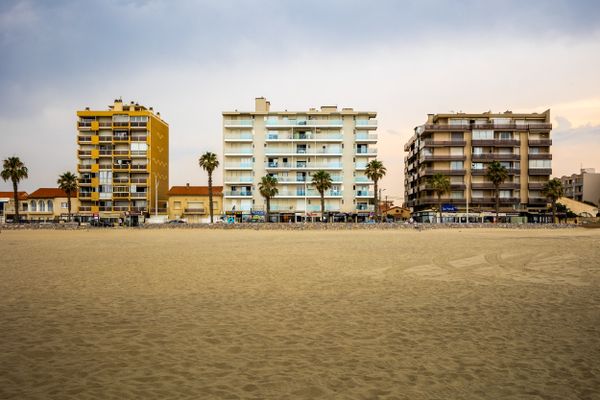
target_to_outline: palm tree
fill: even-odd
[[[387,171],[382,162],[374,159],[366,165],[365,175],[374,182],[374,195],[376,219],[380,220],[379,215],[380,211],[378,195],[378,181],[385,176]]]
[[[496,223],[498,220],[499,208],[500,204],[499,189],[500,185],[505,182],[508,178],[508,170],[497,161],[494,161],[488,165],[487,170],[485,175],[492,183],[494,185],[496,202]]]
[[[0,174],[3,180],[6,181],[11,180],[13,185],[13,190],[15,209],[15,224],[20,222],[19,212],[18,189],[18,183],[22,180],[28,178],[28,169],[21,160],[17,157],[9,157],[3,161],[3,169]]]
[[[325,191],[330,189],[332,186],[332,179],[329,173],[323,170],[319,170],[312,175],[312,183],[316,188],[320,195],[321,201],[321,221],[324,222],[325,203],[324,196]]]
[[[558,199],[564,195],[564,189],[561,180],[557,178],[553,178],[544,185],[542,190],[542,194],[551,200],[552,206],[553,224],[556,220],[556,203]]]
[[[206,152],[200,157],[199,162],[200,167],[206,171],[208,175],[209,201],[210,222],[213,223],[213,201],[212,178],[212,174],[217,167],[219,166],[219,162],[215,153],[210,152]]]
[[[451,187],[450,179],[446,176],[440,173],[435,173],[429,180],[429,184],[437,196],[438,200],[439,221],[442,222],[442,202],[441,197],[445,194],[449,192]]]
[[[67,197],[68,217],[68,221],[71,221],[71,198],[72,194],[76,193],[78,188],[78,183],[76,175],[68,171],[59,176],[59,178],[57,181],[59,188],[66,192]]]
[[[260,182],[258,186],[260,194],[265,198],[266,204],[266,212],[265,221],[270,223],[270,202],[271,198],[278,194],[278,190],[277,186],[278,182],[276,177],[269,175],[267,175],[262,177]]]

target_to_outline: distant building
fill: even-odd
[[[240,217],[265,212],[265,202],[258,189],[258,184],[264,175],[277,177],[279,194],[271,200],[271,214],[278,217],[280,221],[292,221],[321,215],[320,196],[311,183],[312,175],[322,169],[332,175],[333,187],[325,193],[325,214],[352,214],[357,217],[364,217],[374,210],[373,183],[364,174],[367,163],[377,156],[376,113],[371,111],[356,111],[351,108],[339,109],[335,106],[323,106],[319,110],[312,108],[305,111],[271,111],[269,102],[264,98],[256,98],[255,111],[223,111],[224,185],[224,212]]]
[[[570,176],[563,176],[560,178],[564,188],[564,196],[581,202],[588,202],[600,207],[600,173],[596,173],[595,168],[587,168],[585,169],[581,169],[579,174],[574,174]]]
[[[179,219],[184,219],[189,223],[203,223],[210,222],[209,199],[209,193],[208,186],[191,186],[188,184],[185,186],[173,186],[168,193],[169,198],[168,202],[168,215],[170,220]],[[222,186],[213,186],[213,213],[215,220],[219,219],[223,212]]]
[[[169,125],[160,118],[160,113],[154,113],[152,109],[133,103],[126,105],[120,100],[115,100],[113,105],[106,111],[82,110],[77,112],[78,144],[78,158],[80,214],[88,218],[92,216],[115,221],[120,218],[129,219],[131,224],[136,224],[139,217],[155,211],[157,195],[159,211],[165,212],[169,185]]]
[[[4,223],[8,220],[12,220],[14,217],[14,192],[0,192],[0,223]],[[27,211],[27,204],[26,202],[28,194],[23,191],[17,192],[19,201],[20,209],[20,215],[21,219],[25,219],[25,214]]]
[[[541,193],[542,187],[549,179],[552,169],[550,110],[543,113],[517,114],[512,112],[471,114],[460,113],[446,114],[429,114],[426,124],[415,128],[415,133],[405,146],[405,200],[408,207],[417,214],[421,211],[437,209],[437,197],[427,182],[436,172],[449,177],[452,190],[442,198],[443,208],[449,220],[464,219],[468,203],[471,217],[483,218],[495,209],[495,194],[493,184],[485,177],[487,166],[493,161],[497,161],[507,169],[509,177],[500,187],[500,204],[502,216],[527,216],[531,222],[546,220],[547,199]]]
[[[40,188],[28,195],[26,202],[27,206],[26,216],[29,221],[45,221],[66,220],[68,216],[68,202],[66,193],[62,189],[54,188]],[[76,193],[73,193],[71,199],[71,210],[72,216],[78,213],[79,205],[79,201],[76,196]]]
[[[395,221],[405,221],[411,219],[411,212],[408,208],[397,206],[392,206],[382,210],[382,214],[384,219],[392,219]]]

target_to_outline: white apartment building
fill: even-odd
[[[264,198],[259,194],[258,185],[263,176],[271,175],[277,178],[279,194],[271,200],[271,213],[278,216],[279,221],[299,221],[306,217],[313,218],[321,216],[320,195],[311,183],[313,173],[320,170],[327,171],[332,177],[333,187],[325,193],[325,208],[328,215],[359,219],[366,217],[373,211],[373,183],[364,174],[366,164],[377,156],[376,113],[344,108],[340,110],[335,106],[323,106],[319,110],[312,108],[305,112],[270,111],[270,103],[264,98],[256,98],[254,112],[223,111],[223,147],[224,151],[223,168],[223,200],[225,213],[241,218],[245,215],[262,214],[266,207]]]

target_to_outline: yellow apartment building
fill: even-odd
[[[255,111],[223,111],[224,185],[224,206],[226,214],[233,214],[237,219],[265,212],[265,199],[259,194],[258,185],[264,175],[277,177],[279,194],[271,200],[271,214],[280,221],[297,221],[306,218],[320,217],[320,196],[311,183],[313,173],[322,169],[332,175],[333,187],[325,193],[325,211],[327,215],[341,215],[364,218],[374,210],[373,183],[364,174],[367,163],[377,156],[376,113],[371,111],[357,111],[351,108],[340,109],[336,106],[323,106],[319,109],[311,108],[305,111],[272,111],[268,101],[263,97],[255,99]]]
[[[78,146],[77,155],[78,159],[80,214],[85,218],[95,217],[115,221],[120,218],[128,219],[130,223],[136,224],[155,211],[166,212],[169,183],[169,126],[151,107],[147,108],[134,102],[123,104],[122,100],[116,100],[106,111],[95,111],[88,108],[77,112]]]
[[[25,203],[27,206],[25,213],[28,220],[44,222],[45,221],[66,220],[68,216],[68,201],[66,193],[62,189],[56,188],[40,188],[27,196]],[[79,205],[79,201],[76,196],[76,193],[73,193],[71,199],[71,210],[72,216],[78,213]]]
[[[168,193],[169,198],[168,211],[169,220],[182,219],[190,223],[205,223],[210,222],[209,201],[209,191],[208,186],[191,186],[188,184],[185,186],[173,186]],[[213,215],[216,221],[223,213],[223,200],[222,196],[223,186],[213,186]]]
[[[526,217],[531,222],[547,221],[547,200],[541,193],[542,187],[549,180],[552,170],[550,109],[542,113],[519,114],[510,112],[470,114],[466,113],[430,114],[425,124],[415,128],[414,134],[405,146],[405,203],[418,216],[419,212],[437,209],[437,198],[427,180],[437,172],[449,177],[451,184],[451,191],[443,197],[443,210],[449,220],[466,220],[466,214],[469,210],[469,218],[480,220],[490,217],[495,207],[495,188],[485,177],[488,164],[496,160],[508,170],[509,177],[500,187],[500,204],[502,217]]]

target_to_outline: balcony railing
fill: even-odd
[[[148,178],[131,178],[131,183],[142,184],[146,184],[148,180],[146,179]]]
[[[130,166],[129,164],[113,164],[112,167],[115,170],[129,170]]]
[[[355,193],[357,197],[372,197],[374,196],[374,192],[373,191],[357,190]]]
[[[146,170],[148,167],[148,165],[131,164],[131,170]]]
[[[513,160],[517,161],[521,159],[519,154],[512,154],[490,153],[480,153],[478,154],[473,154],[472,157],[473,160]]]
[[[463,147],[467,144],[465,140],[453,140],[447,141],[435,140],[427,139],[423,141],[423,145],[426,147],[450,146],[459,147]]]
[[[141,122],[131,122],[130,124],[131,128],[138,128],[143,127],[143,128],[147,127],[147,122],[143,121]]]
[[[373,134],[357,133],[355,139],[357,141],[375,141],[378,139],[378,135],[377,134]]]
[[[91,156],[91,150],[78,150],[78,155],[81,156]]]
[[[91,206],[79,206],[79,212],[90,212],[91,210]]]
[[[239,119],[237,120],[228,119],[224,120],[224,126],[229,127],[250,127],[254,124],[252,119]]]
[[[252,196],[252,192],[250,191],[225,191],[224,194],[225,196],[234,197],[250,197]]]
[[[226,169],[252,169],[253,167],[253,163],[251,162],[248,162],[244,163],[226,163],[225,166]]]
[[[266,148],[265,154],[269,155],[288,154],[316,155],[342,155],[342,149],[319,149],[315,150],[311,149],[286,149]]]
[[[552,171],[552,169],[544,168],[529,168],[529,175],[551,175]]]
[[[520,146],[520,141],[511,139],[472,139],[472,146],[502,146],[511,147]]]
[[[552,160],[552,154],[548,153],[529,153],[528,156],[529,159],[536,160]]]
[[[227,155],[235,154],[252,155],[253,153],[253,149],[235,148],[229,148],[224,150],[224,154]]]
[[[81,185],[87,185],[91,184],[91,179],[87,178],[82,178],[78,179],[78,184]]]
[[[543,123],[539,124],[518,124],[514,123],[510,124],[478,123],[473,124],[427,124],[422,126],[425,131],[463,131],[475,129],[512,130],[529,130],[533,129],[542,130],[548,130],[552,129],[552,124],[547,124]]]
[[[133,192],[135,193],[130,193],[130,197],[133,198],[138,198],[136,199],[142,198],[146,198],[148,194],[148,192]]]
[[[78,164],[78,170],[81,171],[91,171],[91,164]]]
[[[531,139],[528,141],[528,145],[531,146],[551,146],[552,144],[552,140],[550,139]]]
[[[143,142],[147,141],[147,135],[132,135],[131,137],[131,141]]]
[[[185,214],[205,214],[206,212],[204,208],[185,208],[184,211]]]
[[[113,192],[113,197],[116,198],[128,198],[130,195],[130,193],[126,192]]]
[[[421,157],[420,161],[422,162],[431,161],[462,161],[466,160],[466,156],[464,155],[426,155]]]
[[[78,135],[78,141],[81,142],[91,142],[91,135]]]
[[[490,182],[485,182],[483,183],[472,183],[471,186],[472,189],[478,189],[491,190],[495,189],[495,186]],[[507,182],[503,183],[499,186],[500,191],[501,190],[514,189],[520,189],[520,183]]]
[[[252,133],[241,133],[237,134],[227,134],[224,136],[224,140],[227,141],[236,141],[241,140],[246,141],[250,141],[254,138],[253,137]]]
[[[129,178],[127,177],[119,177],[117,178],[113,177],[113,183],[129,183]]]
[[[113,136],[109,135],[103,135],[99,136],[99,142],[104,143],[109,143],[113,141]]]
[[[223,180],[226,182],[235,182],[252,183],[253,181],[253,177],[249,176],[234,176],[232,177],[227,177]]]
[[[356,120],[356,126],[359,127],[376,127],[377,125],[377,120],[371,119],[367,120]]]
[[[342,126],[344,121],[340,120],[299,120],[293,120],[269,120],[265,121],[266,127],[279,126],[326,126],[324,127],[331,126]]]
[[[528,185],[528,189],[531,190],[540,190],[544,188],[545,184],[540,182],[529,182]]]
[[[296,133],[292,135],[291,134],[281,133],[276,134],[274,133],[268,133],[264,136],[266,141],[338,141],[343,139],[342,134],[336,134],[332,133],[326,134],[320,133],[314,134],[310,132],[306,133]]]
[[[265,168],[270,169],[342,169],[342,163],[308,163],[304,164],[296,163],[265,163]]]
[[[364,155],[371,154],[377,154],[377,149],[375,148],[366,148],[368,149],[362,148],[357,148],[356,150],[356,154],[366,154]]]
[[[112,140],[116,142],[122,142],[129,141],[129,136],[127,135],[114,135]]]
[[[126,155],[126,156],[130,154],[129,150],[113,150],[113,155]]]
[[[79,192],[78,194],[78,198],[83,199],[87,199],[91,198],[91,192]]]
[[[475,176],[482,176],[487,174],[487,169],[483,168],[485,169],[473,169],[471,170],[471,174]],[[510,175],[516,175],[520,174],[520,169],[511,168],[507,168],[507,173]]]

